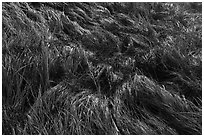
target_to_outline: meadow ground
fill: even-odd
[[[76,134],[80,135],[87,134],[97,135],[101,134],[112,135],[161,134],[165,135],[170,134],[202,134],[202,3],[86,3],[64,3],[26,2],[18,3],[2,2],[2,134],[35,134],[40,135],[49,134]]]

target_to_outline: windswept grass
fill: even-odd
[[[2,7],[2,88],[2,128],[2,134],[13,134],[62,135],[66,134],[83,135],[112,135],[171,134],[186,134],[193,135],[202,134],[202,37],[202,3],[78,3],[41,3],[35,2],[7,3],[3,2]]]

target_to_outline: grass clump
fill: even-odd
[[[2,134],[61,135],[67,134],[82,135],[114,135],[169,134],[189,134],[193,135],[202,134],[202,51],[202,18],[202,3],[77,3],[66,3],[22,2],[18,3],[4,2],[2,6],[2,114]]]

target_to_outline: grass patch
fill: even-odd
[[[78,3],[45,3],[31,2],[9,3],[3,2],[2,7],[2,126],[2,134],[37,135],[62,135],[66,134],[83,135],[113,135],[172,134],[193,135],[202,134],[202,35],[202,3]]]

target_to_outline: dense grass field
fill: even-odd
[[[64,134],[85,135],[139,135],[146,134],[151,135],[155,134],[192,135],[202,134],[202,3],[95,3],[53,3],[38,3],[24,2],[18,3],[2,2],[2,134],[36,135],[59,135]]]

